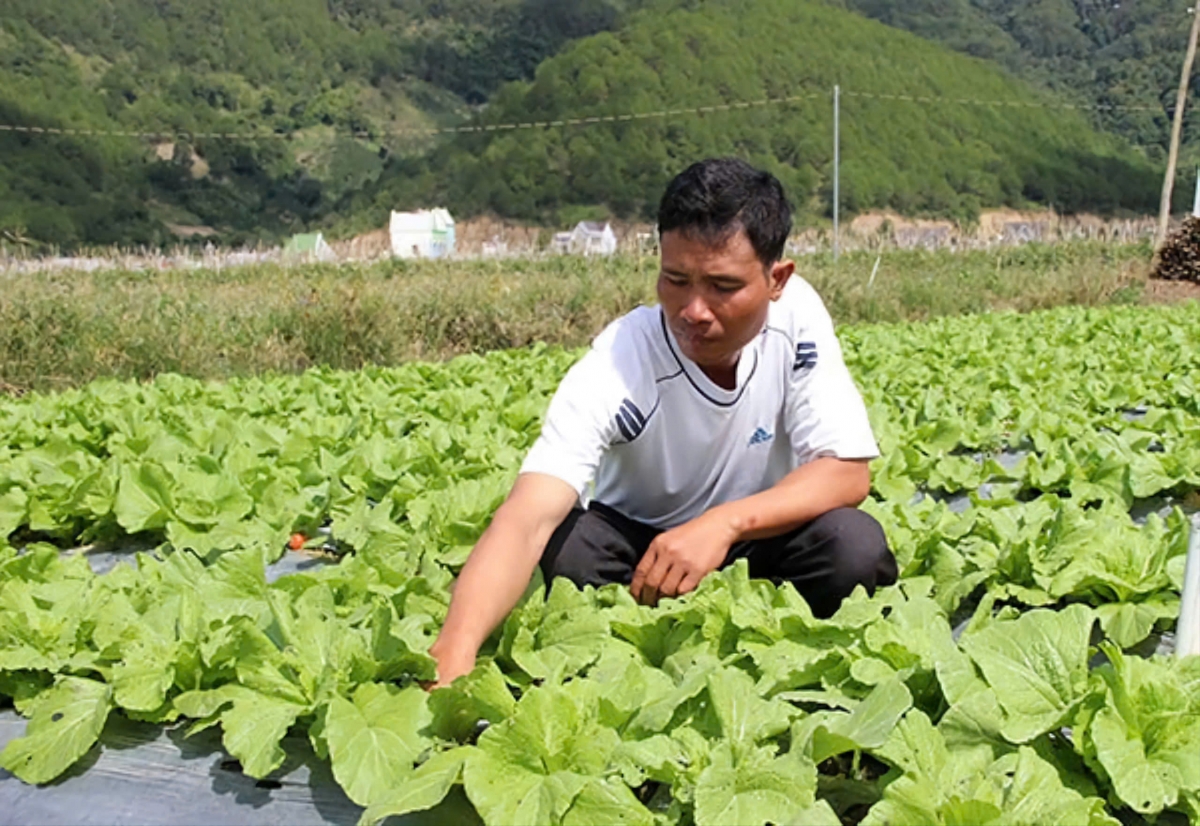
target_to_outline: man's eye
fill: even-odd
[[[736,292],[739,290],[741,285],[719,284],[714,286],[718,292],[728,294]]]

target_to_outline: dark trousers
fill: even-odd
[[[855,508],[842,508],[828,512],[792,532],[770,539],[735,543],[723,565],[747,558],[751,578],[774,580],[775,584],[790,581],[819,618],[831,616],[857,585],[862,584],[870,594],[878,587],[893,584],[897,577],[897,565],[881,526],[873,517]],[[637,565],[660,530],[635,521],[602,504],[592,503],[587,511],[576,507],[553,533],[540,562],[547,583],[556,577],[566,577],[578,586],[591,585],[598,587],[611,583],[629,584]]]

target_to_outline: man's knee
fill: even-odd
[[[876,588],[894,584],[898,574],[896,560],[889,547],[886,536],[880,523],[865,512],[856,508],[840,508],[823,515],[812,523],[815,543],[826,546],[827,557],[832,565],[831,585],[841,598],[847,596],[860,584],[873,594]]]
[[[616,527],[592,510],[574,509],[554,532],[541,557],[540,565],[547,587],[557,577],[567,578],[581,588],[586,585],[598,587],[614,582],[628,584],[640,555]]]
[[[556,577],[565,577],[580,587],[587,584],[588,574],[586,543],[582,542],[578,529],[579,520],[587,515],[585,511],[576,507],[555,530],[545,548],[539,563],[547,588]]]

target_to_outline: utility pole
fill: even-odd
[[[1184,112],[1190,79],[1197,49],[1197,41],[1200,36],[1200,7],[1192,9],[1193,19],[1177,97],[1170,142],[1167,168],[1164,179],[1158,227],[1155,242],[1156,251],[1161,248],[1166,239],[1169,223],[1174,182],[1176,172]]]
[[[835,85],[834,94],[834,143],[833,198],[832,212],[833,218],[833,242],[832,246],[834,263],[838,262],[839,254],[839,219],[840,197],[840,85]]]

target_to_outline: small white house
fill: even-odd
[[[610,224],[606,222],[602,224],[597,222],[582,221],[570,232],[567,245],[571,253],[586,255],[599,255],[608,256],[614,254],[617,249],[617,240]]]
[[[389,230],[393,257],[402,258],[440,258],[453,254],[455,247],[455,223],[449,212],[443,208],[410,212],[391,212]]]

